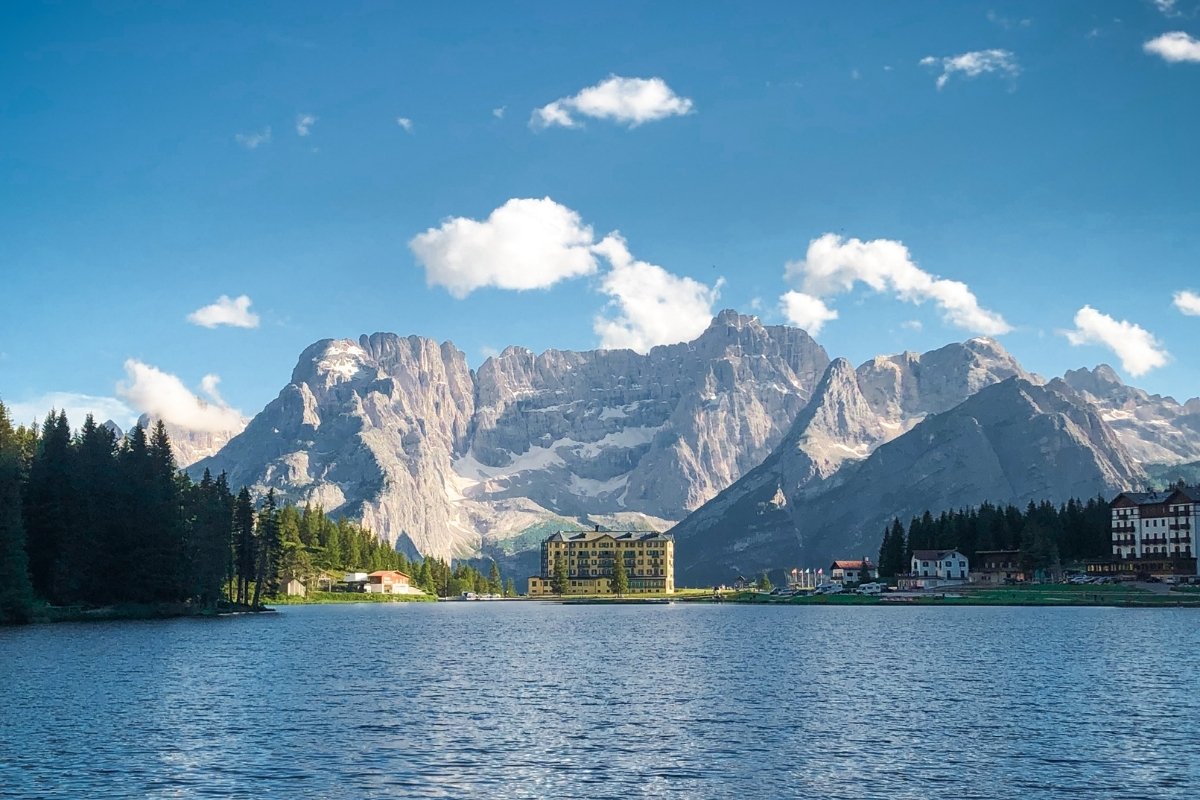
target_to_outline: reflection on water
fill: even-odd
[[[1039,797],[1140,798],[1192,796],[1200,784],[1200,616],[1187,610],[696,606],[563,606],[535,602],[290,607],[275,615],[214,620],[66,625],[0,630],[0,796],[61,797],[607,797]]]

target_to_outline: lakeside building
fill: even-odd
[[[910,574],[898,577],[898,586],[902,589],[927,589],[966,583],[969,576],[969,562],[966,556],[956,549],[949,550],[916,550],[912,553]]]
[[[622,557],[629,584],[629,593],[674,593],[674,540],[665,534],[645,531],[596,531],[559,531],[545,539],[541,546],[541,572],[528,578],[528,595],[533,596],[555,595],[553,586],[555,569],[560,559],[566,561],[568,575],[565,594],[611,594],[610,582],[616,558]]]
[[[364,585],[364,592],[374,594],[424,594],[421,590],[411,586],[411,577],[402,572],[390,570],[380,570],[369,574]]]
[[[837,560],[832,563],[829,573],[831,582],[844,586],[871,581],[878,578],[878,567],[865,558],[861,560]]]
[[[1145,577],[1200,576],[1195,537],[1200,525],[1200,486],[1178,485],[1163,491],[1121,492],[1111,502],[1111,557],[1087,562],[1086,571],[1093,575]]]
[[[990,585],[1000,585],[1029,582],[1034,573],[1030,559],[1019,550],[982,550],[975,553],[975,569],[969,572],[971,583]]]

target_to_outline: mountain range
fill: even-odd
[[[678,582],[698,586],[781,566],[809,566],[876,553],[883,526],[889,519],[981,502],[1058,501],[1145,483],[1148,469],[1200,460],[1200,399],[1181,403],[1127,386],[1104,364],[1048,381],[1029,373],[996,341],[980,337],[927,352],[876,357],[856,368],[843,359],[833,359],[803,329],[763,325],[757,318],[725,310],[692,342],[656,347],[646,354],[622,350],[532,352],[511,346],[473,371],[454,344],[386,333],[314,343],[302,353],[287,386],[236,436],[189,442],[193,459],[216,445],[220,450],[190,463],[189,472],[227,471],[231,482],[354,517],[405,551],[442,557],[504,556],[529,565],[528,553],[553,529],[592,526],[671,529],[677,540]]]

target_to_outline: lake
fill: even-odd
[[[287,606],[279,614],[218,619],[54,625],[0,630],[0,797],[414,797],[617,798],[640,797],[1147,798],[1192,796],[1200,787],[1200,615],[1184,609],[922,608],[710,605],[578,606],[524,602]]]

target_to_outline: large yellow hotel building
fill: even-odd
[[[560,531],[547,538],[541,545],[541,574],[528,578],[528,593],[531,597],[555,594],[552,587],[555,567],[559,559],[566,559],[568,567],[567,594],[612,594],[610,584],[615,558],[623,557],[628,580],[630,593],[674,593],[674,579],[673,538],[660,533],[641,531],[594,531]]]

